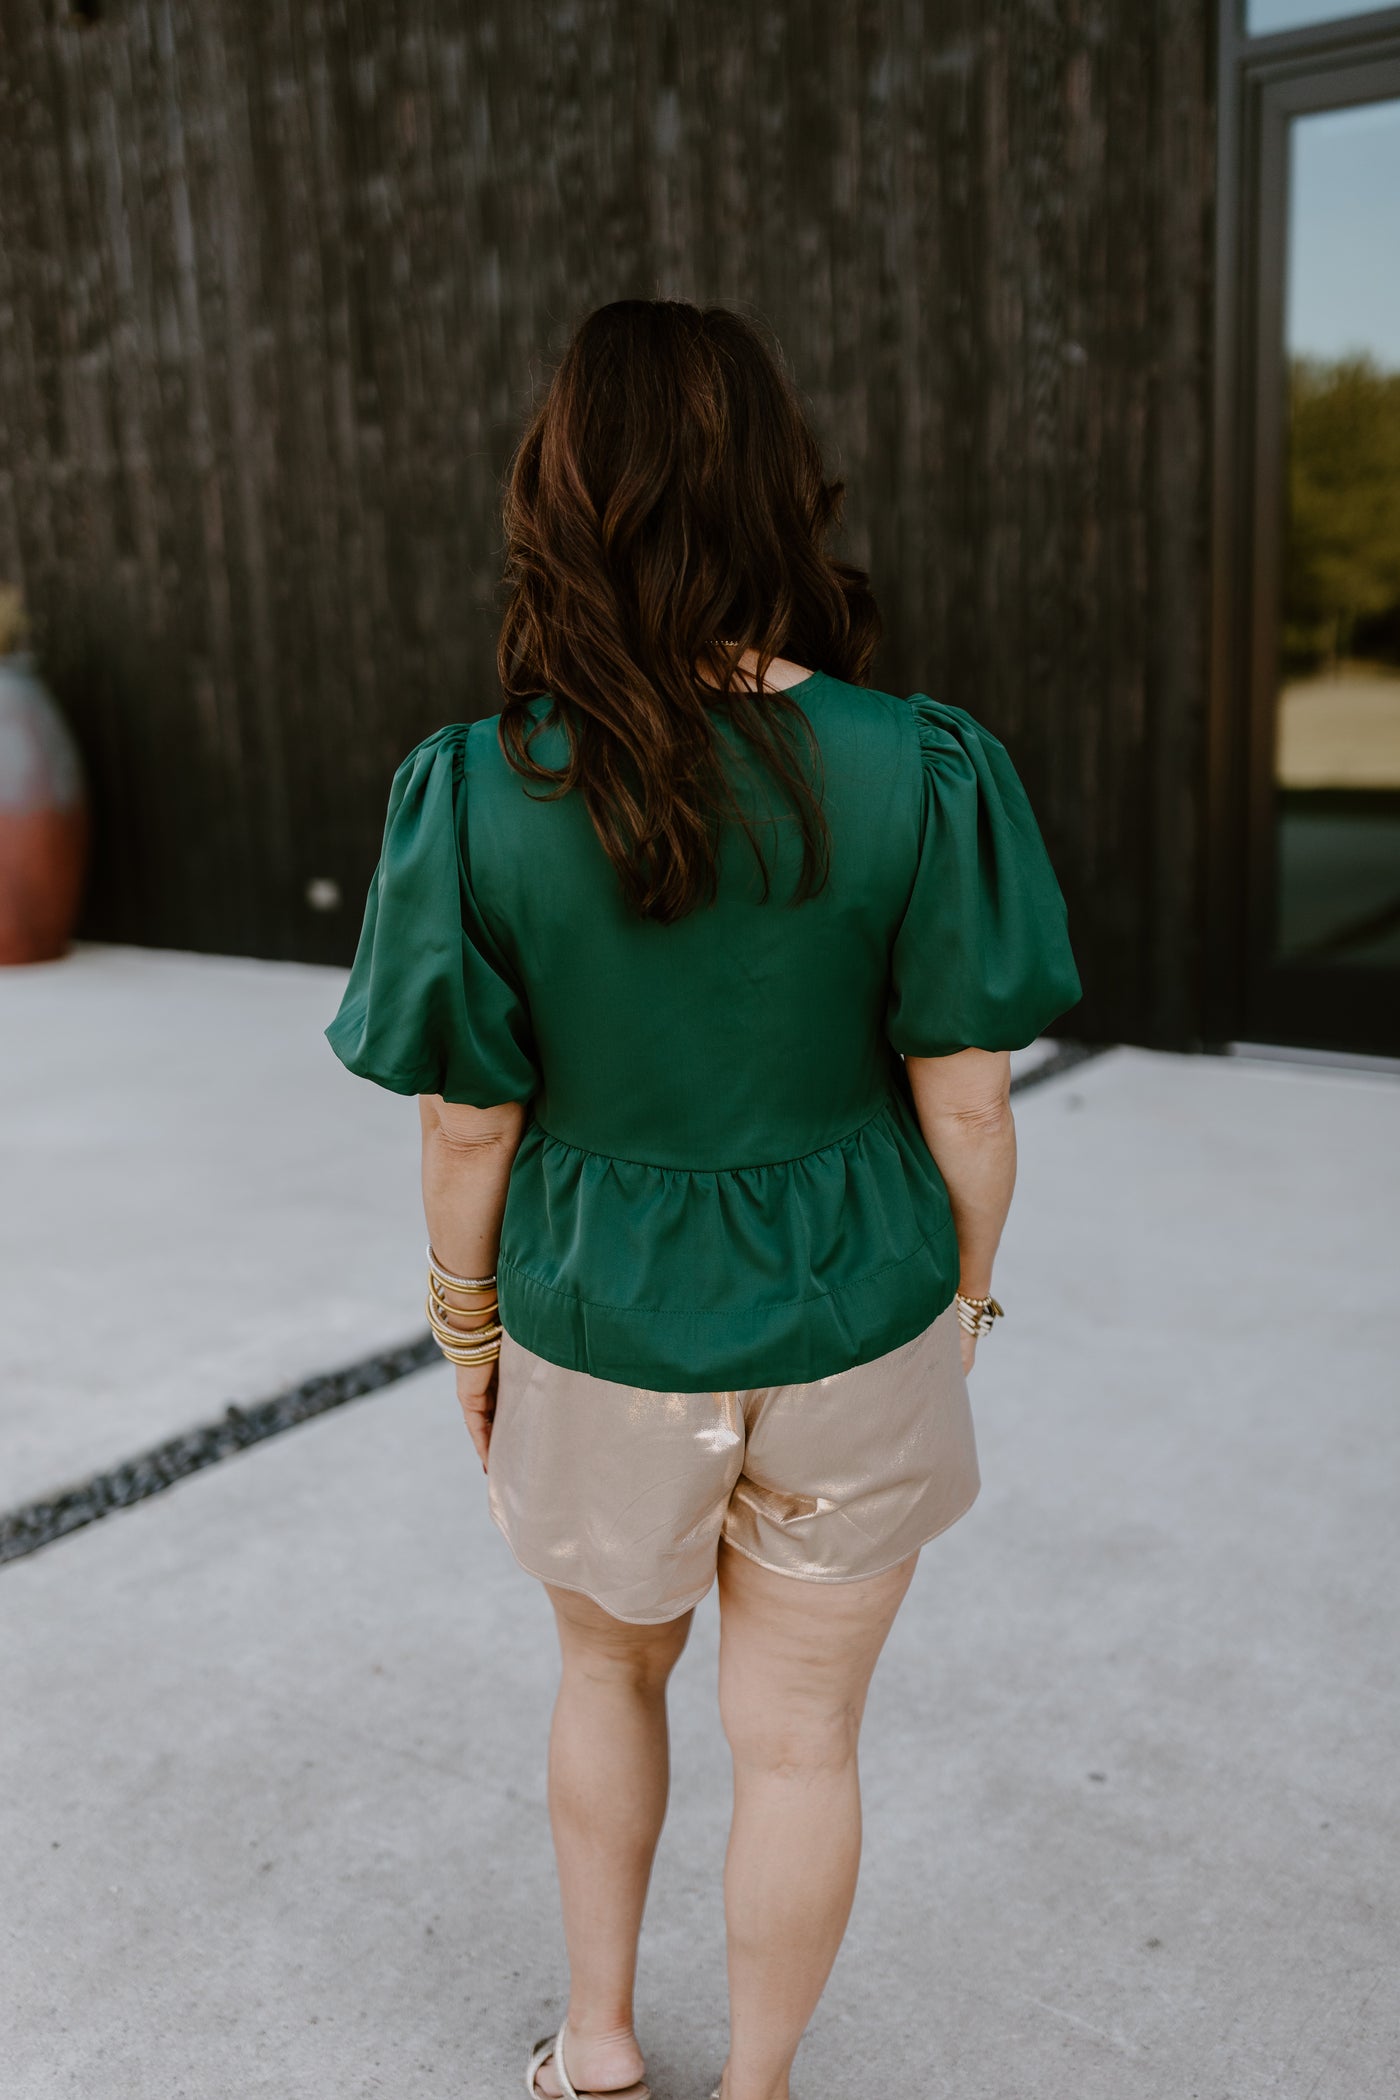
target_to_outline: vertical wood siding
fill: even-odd
[[[1082,1033],[1179,1042],[1193,1031],[1204,643],[1212,10],[1207,0],[794,1],[483,0],[479,3],[183,0],[0,0],[0,574],[26,586],[46,664],[83,742],[95,786],[100,840],[83,930],[92,936],[277,956],[348,960],[395,762],[440,722],[493,713],[499,484],[535,388],[580,312],[613,296],[679,295],[755,307],[779,332],[848,492],[848,548],[872,568],[889,630],[876,682],[939,693],[977,712],[1007,741],[1031,788],[1068,894],[1090,997],[1075,1020]],[[339,913],[312,910],[306,884],[324,876],[344,889]]]

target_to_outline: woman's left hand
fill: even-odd
[[[464,1418],[484,1471],[488,1470],[488,1454],[496,1403],[498,1360],[480,1364],[456,1366],[457,1394]]]

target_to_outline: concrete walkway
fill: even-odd
[[[248,1400],[420,1329],[422,1249],[415,1104],[354,1079],[337,1061],[320,1033],[336,1009],[346,974],[332,969],[84,944],[60,963],[0,971],[0,1351],[0,1507],[13,1505],[220,1413],[230,1399]]]
[[[1021,1097],[1021,1185],[997,1283],[1010,1314],[984,1352],[973,1389],[985,1486],[976,1508],[928,1551],[877,1678],[864,1743],[867,1855],[853,1926],[797,2069],[802,2100],[1393,2100],[1400,2052],[1400,1759],[1396,1245],[1400,1086],[1384,1076],[1119,1051]],[[546,1604],[494,1532],[445,1367],[430,1368],[0,1570],[0,1844],[7,1898],[0,1970],[5,2100],[492,2100],[517,2090],[524,2046],[558,2015],[562,1960],[542,1796],[553,1664]],[[88,948],[59,965],[0,977],[1,1460],[7,1505],[346,1356],[417,1332],[421,1250],[414,1108],[343,1076],[318,1036],[344,980],[333,972]],[[700,2100],[723,2058],[722,1863],[728,1770],[713,1710],[713,1600],[676,1679],[674,1811],[658,1865],[639,2010],[657,2100]]]

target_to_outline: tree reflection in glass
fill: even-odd
[[[1400,967],[1400,272],[1400,101],[1296,118],[1292,131],[1287,322],[1289,389],[1287,508],[1276,755],[1277,809],[1276,952],[1280,960],[1389,969]]]

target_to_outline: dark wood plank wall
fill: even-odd
[[[889,627],[876,682],[954,698],[1005,736],[1031,788],[1069,897],[1089,995],[1075,1022],[1084,1034],[1185,1042],[1195,1026],[1201,724],[1204,706],[1206,456],[1213,9],[1206,0],[709,1],[487,0],[468,10],[425,1],[86,0],[0,0],[0,573],[25,585],[45,662],[85,745],[100,838],[83,929],[89,936],[287,957],[348,959],[395,761],[434,725],[493,712],[499,482],[533,389],[580,311],[612,296],[673,294],[756,307],[778,330],[849,490],[848,547],[873,570]],[[343,887],[339,912],[313,910],[306,885],[324,876]]]

